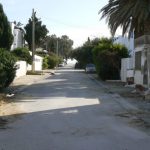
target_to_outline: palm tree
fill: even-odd
[[[150,0],[109,0],[108,4],[103,7],[99,12],[99,14],[102,14],[101,19],[106,17],[108,25],[111,31],[112,35],[114,35],[118,27],[121,27],[122,29],[122,34],[129,33],[129,35],[130,37],[133,31],[135,32],[135,38],[145,34],[150,34]]]

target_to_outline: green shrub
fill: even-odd
[[[12,51],[13,55],[17,57],[18,61],[19,60],[25,61],[30,64],[32,63],[32,56],[30,54],[28,49],[26,48],[17,48]]]
[[[62,57],[57,56],[55,53],[50,53],[50,54],[45,56],[43,60],[42,68],[45,69],[53,69],[54,68],[63,61]]]
[[[12,82],[13,81],[16,74],[16,66],[15,68],[16,59],[12,54],[4,49],[0,49],[0,89],[2,89],[8,87]]]
[[[45,56],[43,59],[42,69],[48,69],[48,57]]]
[[[93,53],[92,55],[92,50],[94,46],[92,45],[84,45],[81,47],[79,47],[72,51],[72,54],[71,54],[73,58],[75,58],[78,62],[77,67],[81,69],[85,68],[86,64],[91,63],[93,63],[93,55],[92,57]]]
[[[106,80],[113,80],[120,79],[121,60],[123,58],[125,58],[129,56],[128,53],[128,51],[126,47],[118,44],[109,43],[105,41],[103,41],[97,46],[93,49],[93,54],[94,62],[96,66],[96,69],[97,73],[101,79]]]
[[[58,65],[59,61],[58,57],[55,55],[49,55],[51,56],[47,56],[48,62],[48,67],[49,69],[53,69],[54,68]]]
[[[63,62],[64,62],[63,58],[61,56],[57,56],[58,58],[58,64],[62,63]]]

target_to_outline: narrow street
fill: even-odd
[[[95,81],[91,78],[82,70],[75,70],[69,67],[56,70],[56,74],[32,85],[25,89],[21,94],[22,96],[16,103],[20,104],[23,114],[20,114],[16,120],[8,124],[8,128],[0,131],[0,150],[150,150],[150,136],[141,130],[129,124],[127,119],[119,117],[119,114],[126,112],[129,110],[136,110],[136,108],[116,95],[108,92],[105,87]]]

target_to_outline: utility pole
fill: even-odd
[[[58,43],[59,45],[58,41],[58,37],[57,39],[57,44],[56,51],[57,57],[59,55],[58,50]]]
[[[36,71],[35,70],[35,13],[33,8],[32,13],[32,72]]]

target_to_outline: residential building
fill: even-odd
[[[135,39],[135,72],[134,79],[136,84],[140,84],[145,86],[146,87],[150,88],[150,59],[149,61],[150,55],[150,36],[148,35],[144,35]]]
[[[129,82],[134,82],[134,74],[135,58],[134,43],[134,35],[132,35],[131,38],[120,36],[116,37],[113,39],[113,43],[118,44],[124,45],[128,50],[130,55],[130,58],[123,58],[121,61],[121,68],[120,75],[121,81],[126,82],[131,81]]]
[[[24,47],[25,40],[24,39],[24,30],[17,24],[15,23],[17,22],[12,22],[10,23],[11,25],[12,33],[14,37],[14,39],[13,43],[11,47],[11,51],[12,50],[19,47]]]
[[[131,38],[121,36],[117,36],[119,37],[115,37],[113,40],[113,43],[120,44],[124,45],[129,51],[130,55],[133,56],[134,56],[134,36],[131,36]]]

